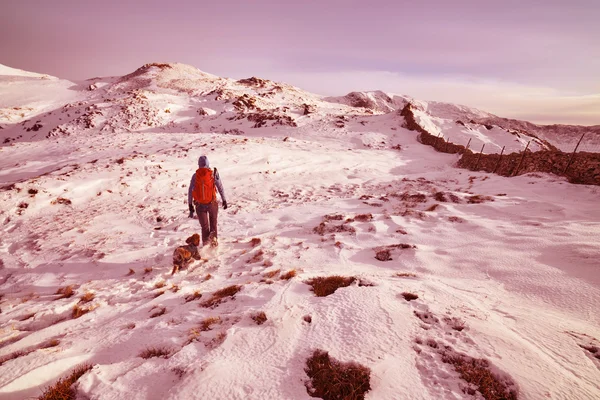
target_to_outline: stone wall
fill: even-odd
[[[478,171],[494,173],[504,176],[512,176],[535,172],[545,172],[567,177],[571,183],[583,184],[600,185],[600,153],[594,153],[580,152],[575,154],[548,150],[534,152],[502,154],[480,154],[472,151],[464,146],[445,141],[429,133],[416,122],[412,110],[412,106],[409,102],[400,112],[406,122],[405,127],[410,130],[419,132],[418,140],[423,144],[432,146],[439,152],[462,155],[457,164],[458,167]]]

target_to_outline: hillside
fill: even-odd
[[[410,100],[420,123],[437,133],[519,150],[530,140],[538,147],[561,146],[561,134],[541,140],[498,122],[489,130],[483,122],[497,117],[475,110],[375,92],[327,99],[283,83],[256,78],[237,80],[221,78],[182,64],[149,64],[123,77],[96,78],[77,83],[51,78],[0,82],[0,93],[10,93],[11,103],[2,98],[0,166],[0,399],[34,398],[78,365],[90,364],[73,387],[81,399],[308,399],[318,391],[319,375],[311,382],[319,349],[335,360],[368,374],[365,399],[592,399],[600,397],[600,273],[600,231],[599,186],[573,185],[555,175],[532,173],[510,178],[456,168],[457,155],[440,153],[418,142],[416,133],[407,129],[399,110]],[[219,210],[219,248],[202,250],[202,259],[172,276],[172,252],[200,228],[198,220],[188,218],[187,187],[200,155],[207,155],[222,177],[229,208]],[[44,99],[32,96],[41,85],[57,94]],[[331,290],[320,293],[326,278],[335,277]]]

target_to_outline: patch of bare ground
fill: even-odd
[[[76,367],[67,377],[61,378],[53,385],[45,388],[43,394],[37,400],[75,400],[77,396],[76,391],[71,387],[79,378],[92,369],[92,365],[88,364],[83,364]]]
[[[267,317],[265,313],[261,311],[262,312],[258,312],[251,315],[252,320],[258,325],[262,325],[263,323],[267,321]]]
[[[427,196],[424,194],[420,193],[416,193],[404,192],[398,197],[403,201],[413,203],[422,203],[427,202]]]
[[[249,243],[252,246],[250,247],[255,247],[261,244],[262,240],[259,238],[252,238]]]
[[[200,304],[201,307],[209,308],[213,308],[217,306],[229,298],[234,298],[235,295],[242,289],[242,285],[234,285],[227,287],[217,291],[212,294],[211,298],[207,300]]]
[[[355,220],[359,222],[368,222],[373,220],[373,215],[370,213],[366,214],[359,214],[354,217],[354,221]]]
[[[314,292],[317,297],[324,297],[333,294],[337,289],[342,287],[346,287],[352,284],[356,279],[355,277],[346,277],[335,275],[336,276],[320,277],[316,277],[304,282],[312,287],[312,291]]]
[[[280,279],[283,280],[289,280],[297,276],[297,272],[296,269],[292,269],[285,273],[280,276]]]
[[[340,233],[346,232],[352,234],[356,234],[356,229],[348,224],[354,221],[354,219],[348,219],[344,221],[344,216],[339,214],[331,214],[323,216],[323,221],[316,227],[312,231],[321,236],[324,236],[325,234]],[[344,222],[339,223],[335,223],[335,221],[342,221]]]
[[[472,195],[474,196],[469,196],[467,199],[467,203],[470,204],[479,204],[481,203],[494,201],[494,199],[490,196],[476,195]]]
[[[389,261],[393,260],[392,253],[394,250],[411,249],[416,249],[417,246],[404,243],[400,243],[402,244],[398,244],[378,247],[374,249],[376,254],[375,253],[375,258],[380,261]]]
[[[490,369],[490,364],[488,360],[475,358],[456,352],[447,346],[440,350],[442,358],[442,362],[452,365],[459,374],[461,379],[468,383],[468,387],[462,388],[466,394],[475,395],[477,391],[482,395],[485,400],[518,400],[518,395],[515,384],[508,377],[501,377]]]
[[[171,355],[172,351],[171,349],[163,346],[159,346],[161,347],[150,347],[143,350],[139,355],[142,358],[147,359],[155,357],[167,358]]]
[[[455,216],[450,216],[449,218],[448,216],[448,221],[455,223],[462,223],[466,221],[462,218]]]
[[[461,202],[459,197],[452,193],[443,192],[439,191],[434,194],[433,197],[436,201],[441,202],[448,202],[459,203]]]
[[[307,360],[305,370],[310,380],[306,384],[308,394],[312,397],[321,398],[325,400],[363,400],[367,392],[371,390],[370,381],[370,376],[371,372],[369,368],[355,362],[351,362],[343,363],[330,357],[328,353],[322,350],[315,350],[311,357]]]
[[[413,293],[408,292],[405,292],[401,293],[402,297],[407,301],[410,301],[418,299],[419,297],[418,295]]]

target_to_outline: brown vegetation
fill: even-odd
[[[72,285],[70,285],[68,286],[59,288],[55,294],[60,295],[57,299],[69,298],[72,297],[75,293]]]
[[[43,393],[37,400],[73,400],[77,397],[76,391],[71,387],[79,378],[92,369],[91,364],[82,364],[74,369],[69,376],[60,379],[53,385],[46,388]]]
[[[156,357],[168,358],[171,354],[172,350],[166,347],[149,347],[141,352],[139,355],[142,358],[147,359],[151,358]]]
[[[289,280],[293,278],[297,275],[297,271],[294,269],[292,269],[285,273],[280,276],[280,279],[283,280]]]
[[[233,285],[217,291],[213,293],[211,298],[201,303],[201,307],[212,308],[216,307],[228,298],[232,298],[242,289],[242,285]]]
[[[342,287],[346,287],[352,284],[356,279],[355,277],[344,277],[336,275],[337,276],[321,277],[316,277],[304,282],[312,287],[312,291],[319,297],[324,297],[333,294],[337,289]]]
[[[474,386],[466,389],[466,394],[475,395],[477,390],[482,395],[485,400],[518,400],[517,392],[514,387],[514,383],[507,379],[502,379],[491,371],[489,362],[484,359],[478,359],[455,352],[450,349],[447,349],[442,352],[442,360],[444,363],[451,364],[460,375],[461,379]]]
[[[257,325],[261,325],[265,322],[267,321],[267,317],[265,313],[261,311],[252,315],[251,316],[251,317],[255,322]]]
[[[203,295],[199,292],[201,291],[194,291],[193,293],[186,296],[185,297],[185,302],[188,302],[196,300],[201,298],[202,296]]]
[[[150,316],[150,318],[155,318],[164,315],[166,312],[166,307],[159,307],[157,311],[153,312]]]
[[[80,299],[80,303],[87,303],[91,301],[95,298],[95,294],[92,292],[86,292]]]
[[[281,269],[276,269],[278,270],[274,270],[266,272],[262,275],[266,278],[272,278],[278,274],[280,273]]]
[[[326,400],[363,400],[366,393],[371,390],[370,381],[370,369],[355,362],[343,363],[331,358],[327,352],[320,350],[315,350],[312,356],[307,360],[305,371],[310,379],[306,386],[308,394],[312,397],[317,397]]]
[[[408,292],[404,292],[400,295],[402,295],[406,301],[410,301],[418,299],[419,297],[418,295],[413,293]]]

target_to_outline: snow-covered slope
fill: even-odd
[[[215,77],[183,65],[148,65],[125,77],[97,78],[77,84],[76,98],[23,124],[3,120],[4,130],[24,136],[0,148],[0,399],[19,399],[40,396],[41,390],[82,362],[94,366],[75,385],[81,399],[308,399],[306,361],[317,348],[344,362],[357,362],[370,369],[369,399],[482,399],[481,395],[447,359],[457,353],[478,359],[519,393],[518,399],[593,399],[600,396],[600,321],[597,310],[600,305],[600,220],[599,187],[569,184],[561,177],[533,174],[509,178],[453,168],[458,156],[440,153],[417,142],[415,133],[401,127],[400,98],[391,98],[389,113],[323,98],[284,84],[253,78],[239,81]],[[172,251],[200,228],[198,221],[187,217],[187,185],[202,153],[220,170],[230,208],[220,210],[218,251],[203,250],[204,259],[172,277]],[[306,282],[311,278],[336,275],[357,278],[327,297],[316,297]],[[432,130],[458,117],[428,110],[431,104],[410,100]],[[473,134],[495,143],[505,140],[500,131],[481,129],[465,119]],[[237,285],[238,293],[219,304],[207,304],[217,290]],[[141,353],[152,348],[165,349],[165,356],[143,358]],[[259,325],[258,312],[264,312],[267,320]],[[26,131],[37,119],[42,127]],[[61,131],[45,138],[57,126]]]

